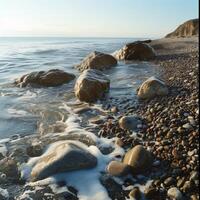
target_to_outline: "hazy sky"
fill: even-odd
[[[176,28],[176,26],[189,19],[196,18],[198,17],[198,0],[0,0],[0,36],[75,36],[118,37],[140,37],[151,36],[158,37],[163,36]]]

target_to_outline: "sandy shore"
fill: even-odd
[[[198,37],[192,37],[188,38],[164,38],[156,40],[153,40],[150,44],[156,51],[158,55],[165,55],[176,54],[185,53],[195,51],[199,50],[198,49],[198,39],[199,41]]]

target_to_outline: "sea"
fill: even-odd
[[[71,113],[63,109],[63,105],[73,106],[73,103],[78,101],[74,94],[74,84],[76,80],[58,87],[38,88],[18,88],[13,84],[15,80],[25,74],[35,71],[54,69],[61,69],[74,74],[78,77],[81,73],[74,66],[78,64],[89,54],[94,51],[98,51],[111,54],[123,47],[127,43],[147,38],[76,38],[22,37],[1,37],[0,40],[0,139],[8,138],[23,135],[30,135],[51,132],[53,125],[59,121],[66,121]],[[111,85],[109,97],[116,98],[137,98],[136,94],[136,90],[143,81],[157,73],[152,63],[144,62],[129,62],[119,61],[118,65],[104,72],[111,81]]]

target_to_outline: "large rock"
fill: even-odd
[[[58,86],[69,82],[75,78],[75,75],[68,73],[58,69],[51,69],[53,70],[46,71],[42,71],[34,72],[24,75],[20,78],[15,81],[16,85],[20,87],[26,87],[27,85],[34,86],[42,86],[47,87]]]
[[[90,153],[87,149],[87,146],[79,142],[67,141],[63,142],[57,142],[59,143],[53,145],[36,163],[32,170],[31,175],[31,180],[34,181],[40,180],[48,177],[55,174],[65,172],[76,170],[86,169],[95,167],[97,165],[97,161],[96,157],[91,154]]]
[[[137,60],[146,61],[152,59],[156,56],[156,54],[153,48],[148,44],[144,42],[141,42],[137,41],[139,42],[130,43],[126,45],[120,50],[116,53],[115,52],[115,57],[119,60]]]
[[[164,96],[168,94],[168,88],[164,82],[154,77],[150,77],[152,78],[147,79],[140,87],[138,91],[138,97],[141,99],[151,99],[157,96]]]
[[[132,170],[133,173],[136,174],[142,173],[151,168],[153,160],[152,157],[151,153],[144,148],[143,146],[139,145],[137,145],[126,153],[124,159],[123,158],[123,163],[128,165],[131,166]]]
[[[108,78],[100,71],[99,70],[89,69],[90,70],[85,70],[79,77],[76,82],[75,87],[75,94],[77,98],[81,101],[88,102],[93,102],[103,97],[104,94],[108,91],[110,86],[110,82]]]
[[[107,69],[113,66],[117,65],[117,61],[112,55],[106,54],[100,52],[96,52],[96,51],[87,56],[80,64],[75,67],[79,68],[77,69],[82,72],[83,71],[89,69],[93,69],[102,70]]]
[[[166,38],[181,37],[188,37],[195,36],[199,34],[199,19],[193,19],[188,21],[187,21],[179,26],[176,30],[171,33],[167,35],[166,34]]]

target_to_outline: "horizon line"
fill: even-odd
[[[142,36],[144,37],[140,36],[141,37],[133,36],[47,36],[49,35],[45,36],[34,35],[32,36],[17,36],[19,35],[15,36],[14,35],[12,36],[1,36],[0,34],[0,38],[109,38],[107,39],[112,38],[110,39],[114,38],[118,39],[116,38],[124,39],[122,38],[127,39],[131,38],[146,39],[150,39],[161,38],[163,37],[150,36],[146,37],[148,36]]]

